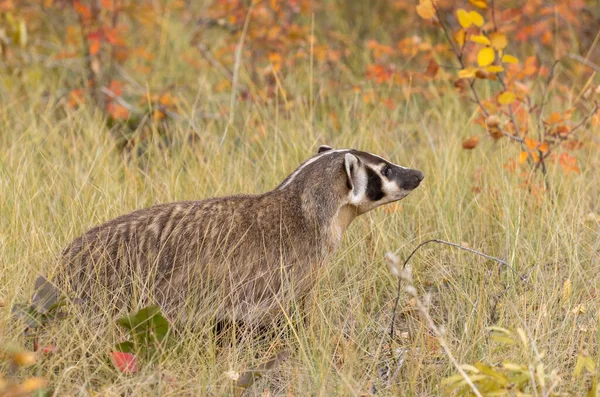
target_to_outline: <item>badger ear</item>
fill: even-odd
[[[318,150],[318,153],[322,153],[327,151],[332,150],[332,147],[325,145],[321,145]]]
[[[356,195],[359,183],[358,179],[359,171],[359,159],[354,155],[350,153],[346,153],[344,160],[345,172],[346,170],[348,188],[353,191],[353,195]]]

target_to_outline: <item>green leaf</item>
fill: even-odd
[[[168,321],[164,318],[160,312],[153,315],[152,322],[153,332],[158,342],[162,342],[167,335],[169,331],[169,325]]]
[[[135,351],[135,347],[132,341],[126,341],[115,345],[115,350],[125,353],[134,353]]]

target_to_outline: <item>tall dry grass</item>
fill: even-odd
[[[433,237],[466,244],[505,260],[520,273],[528,275],[529,287],[520,283],[510,273],[481,258],[440,246],[427,246],[411,261],[418,292],[431,292],[433,319],[446,330],[447,342],[460,363],[532,360],[519,349],[496,344],[488,338],[487,325],[526,329],[548,368],[557,369],[564,380],[559,390],[576,395],[586,390],[584,382],[570,379],[578,352],[585,351],[597,358],[600,269],[600,185],[597,129],[582,132],[588,145],[578,153],[582,174],[565,174],[555,163],[548,168],[552,192],[538,196],[519,186],[523,179],[502,166],[519,153],[508,141],[484,142],[473,152],[462,151],[460,142],[479,128],[470,124],[470,106],[455,96],[441,95],[427,102],[411,96],[392,110],[365,104],[357,93],[326,91],[324,82],[314,75],[315,100],[308,101],[310,68],[308,62],[294,73],[283,77],[302,100],[264,105],[238,101],[225,144],[219,145],[228,120],[203,119],[195,114],[199,106],[209,110],[228,99],[210,91],[210,73],[199,75],[181,105],[182,120],[168,126],[172,143],[165,146],[154,129],[155,138],[126,156],[119,152],[100,115],[91,106],[67,111],[58,105],[60,82],[70,78],[71,71],[56,71],[36,83],[5,85],[1,94],[0,125],[0,300],[0,346],[25,344],[22,329],[9,313],[12,304],[28,300],[37,274],[53,275],[60,250],[72,239],[94,225],[133,210],[162,202],[199,199],[236,193],[258,193],[272,189],[321,144],[372,151],[398,163],[425,171],[423,184],[401,203],[381,208],[357,219],[351,226],[340,250],[319,281],[307,324],[284,327],[278,335],[265,339],[254,339],[219,348],[207,327],[181,333],[178,347],[132,377],[117,373],[107,357],[113,345],[123,339],[114,322],[99,323],[72,316],[50,326],[40,342],[58,345],[59,353],[43,358],[32,371],[48,378],[56,395],[86,395],[96,391],[103,395],[219,395],[233,392],[225,371],[245,371],[283,348],[290,348],[291,358],[251,387],[249,394],[324,395],[359,395],[376,389],[380,395],[441,395],[440,381],[455,371],[418,315],[408,295],[401,297],[395,342],[387,339],[397,280],[388,271],[383,254],[392,249],[405,256],[420,242]],[[164,50],[157,60],[158,80],[194,75]],[[567,301],[561,299],[564,280],[571,280],[574,291]],[[167,34],[166,44],[178,46],[177,31]],[[338,116],[337,127],[328,115],[334,109]]]

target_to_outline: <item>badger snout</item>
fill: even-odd
[[[413,169],[407,169],[405,173],[401,176],[400,181],[400,185],[401,189],[406,190],[412,190],[419,186],[420,182],[424,179],[424,174],[422,171]]]

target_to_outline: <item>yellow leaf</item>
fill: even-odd
[[[495,32],[491,34],[490,33],[490,38],[492,47],[497,50],[501,50],[504,49],[507,45],[507,40],[505,34],[502,32]]]
[[[505,54],[502,58],[502,62],[507,63],[517,63],[519,62],[518,58],[515,57],[511,55]]]
[[[470,3],[479,8],[483,9],[487,9],[487,4],[486,0],[469,0]]]
[[[499,73],[504,71],[504,69],[502,66],[498,65],[490,65],[485,68],[488,72],[493,73]]]
[[[504,91],[498,98],[498,103],[502,105],[506,105],[510,104],[515,101],[515,94],[509,91]]]
[[[477,43],[485,45],[489,45],[491,44],[489,39],[484,35],[471,35],[469,38],[469,40]]]
[[[417,14],[422,18],[426,20],[431,19],[432,19],[435,14],[435,11],[433,5],[431,1],[425,0],[420,3],[416,8]]]
[[[527,160],[528,156],[528,152],[524,152],[524,151],[519,154],[518,162],[521,164],[525,162]]]
[[[468,12],[463,9],[458,9],[457,12],[457,16],[459,23],[463,28],[467,28],[471,26],[472,22],[471,18]]]
[[[482,27],[484,24],[484,19],[481,14],[480,14],[476,11],[470,11],[468,14],[469,17],[472,23],[478,27]]]
[[[474,78],[477,70],[476,68],[468,68],[466,69],[461,70],[458,72],[458,76],[461,78]]]
[[[480,66],[484,67],[489,65],[493,63],[495,59],[495,53],[493,49],[491,48],[484,48],[479,51],[479,52],[477,56],[477,61],[479,65]]]

